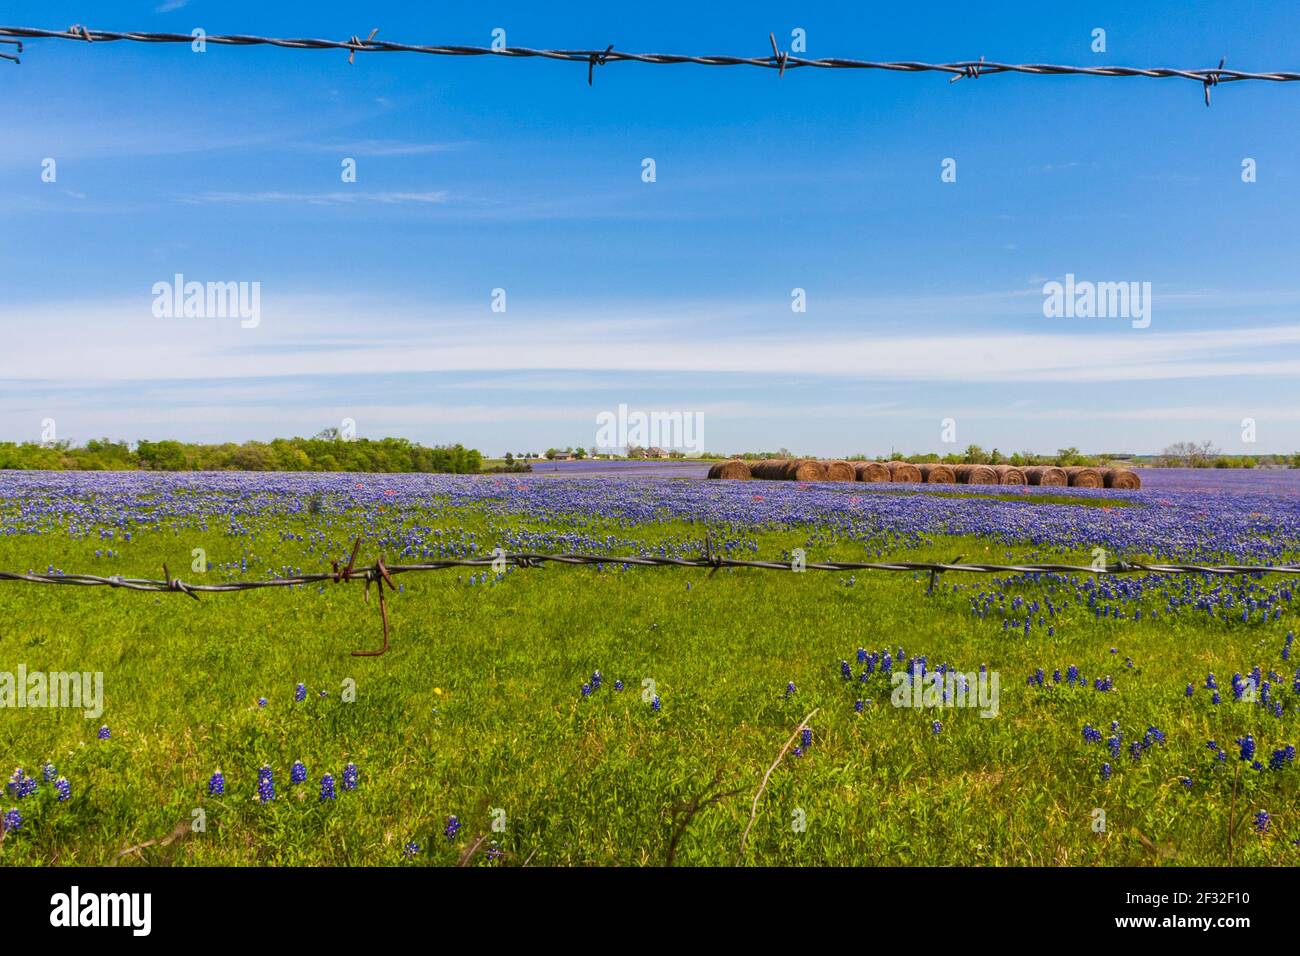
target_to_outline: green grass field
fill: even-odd
[[[0,670],[104,672],[105,715],[94,721],[68,709],[0,710],[0,752],[32,775],[49,759],[72,784],[73,799],[59,803],[50,787],[19,803],[25,823],[0,845],[3,864],[171,864],[452,865],[483,836],[469,865],[663,865],[674,842],[677,865],[780,864],[1081,865],[1295,864],[1300,817],[1294,770],[1256,773],[1236,759],[1234,738],[1253,732],[1263,756],[1295,727],[1250,706],[1184,699],[1184,685],[1276,659],[1287,630],[1285,620],[1248,628],[1182,618],[1154,623],[1099,621],[1077,604],[1028,638],[970,613],[970,596],[991,584],[985,576],[947,577],[930,597],[924,575],[805,573],[620,568],[513,569],[498,583],[469,584],[464,569],[400,577],[404,592],[390,597],[393,649],[380,659],[349,656],[380,643],[378,612],[356,584],[187,598],[1,583]],[[248,558],[250,578],[287,566],[322,569],[307,545],[343,553],[355,532],[368,530],[362,563],[375,555],[374,535],[418,526],[491,540],[499,521],[471,507],[299,519],[267,517],[245,536],[161,527],[114,545],[120,558],[95,558],[102,542],[56,535],[0,537],[0,566],[159,577],[162,563],[189,580],[192,548],[205,548],[217,581],[224,563]],[[972,671],[984,663],[1001,677],[1000,714],[894,708],[883,683],[865,689],[840,677],[840,661],[887,646]],[[810,559],[863,557],[829,532],[759,531],[750,534],[764,557],[805,546]],[[940,538],[894,558],[998,560],[1031,556],[984,540]],[[1082,740],[1085,722],[1107,734],[1114,720],[1132,741],[1153,725],[1168,738],[1137,761]],[[642,540],[699,539],[702,528],[683,522],[636,527],[575,517],[574,527]],[[762,795],[743,859],[738,851],[761,780],[803,717],[814,709],[812,746],[781,761]],[[1026,686],[1027,675],[1071,664],[1115,681],[1114,691]],[[347,762],[358,765],[361,784],[330,802],[317,798],[324,771],[340,777]],[[256,800],[259,766],[273,767],[277,800]],[[1254,833],[1250,818],[1261,808],[1272,814],[1269,833]],[[1212,737],[1230,754],[1217,768],[1205,742]],[[220,768],[226,794],[207,796],[208,779]],[[605,683],[588,698],[579,689],[598,669]],[[308,767],[307,783],[289,783],[294,760]],[[718,793],[730,794],[688,813],[681,806]],[[1053,593],[1044,585],[1023,585],[1027,599]],[[452,814],[462,825],[453,839],[443,833]],[[651,680],[662,709],[642,699]],[[1109,781],[1098,773],[1104,759],[1116,767]],[[207,829],[190,826],[201,808]]]

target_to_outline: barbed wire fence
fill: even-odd
[[[265,46],[294,50],[347,51],[350,65],[358,53],[406,53],[439,56],[472,57],[488,56],[515,59],[539,59],[585,64],[588,85],[592,85],[595,68],[623,62],[657,65],[693,65],[717,67],[752,67],[774,70],[782,77],[786,71],[804,68],[947,74],[950,82],[1009,73],[1037,76],[1076,76],[1121,78],[1186,79],[1203,85],[1205,105],[1209,106],[1211,89],[1222,83],[1257,81],[1288,83],[1300,81],[1300,72],[1286,71],[1251,72],[1225,68],[1226,59],[1221,59],[1217,67],[1192,69],[1160,67],[1086,66],[1036,63],[1001,63],[981,59],[940,63],[913,61],[878,61],[837,57],[808,58],[780,49],[773,33],[768,35],[772,53],[761,56],[701,55],[632,52],[616,49],[612,43],[603,49],[542,49],[523,47],[400,43],[377,39],[378,27],[365,38],[354,35],[346,40],[271,37],[245,34],[209,35],[199,28],[190,33],[91,30],[79,24],[62,31],[20,26],[0,26],[0,43],[16,46],[16,54],[0,53],[0,57],[19,63],[24,40],[69,40],[93,43],[129,42],[151,44],[211,44],[221,46]]]
[[[26,40],[69,40],[87,43],[204,44],[247,47],[262,46],[293,50],[346,51],[351,65],[357,53],[404,53],[440,56],[536,59],[586,64],[589,86],[597,67],[622,62],[656,65],[696,65],[710,67],[753,67],[784,72],[804,68],[946,74],[951,82],[1003,74],[1192,80],[1202,85],[1207,107],[1212,86],[1239,81],[1299,82],[1300,71],[1249,72],[1226,68],[1223,58],[1215,68],[1191,69],[991,62],[986,60],[931,63],[916,61],[879,61],[834,57],[807,58],[780,49],[773,34],[769,34],[771,53],[763,56],[699,55],[629,52],[610,45],[602,50],[459,45],[409,44],[377,39],[377,28],[363,39],[355,35],[346,40],[271,37],[243,34],[209,35],[200,29],[190,33],[96,31],[77,24],[63,31],[17,26],[0,26],[0,44],[14,47],[15,53],[0,52],[0,57],[19,64]],[[384,639],[380,649],[353,651],[353,656],[381,656],[390,648],[390,624],[384,587],[396,592],[394,576],[459,568],[539,568],[545,565],[584,566],[615,564],[638,567],[661,566],[708,569],[711,575],[724,568],[801,572],[895,571],[929,574],[929,593],[942,573],[1073,574],[1199,574],[1217,576],[1276,574],[1300,575],[1300,565],[1222,566],[1121,561],[1086,565],[1054,564],[1015,565],[947,562],[785,562],[738,559],[716,554],[707,542],[700,558],[572,553],[497,552],[481,558],[444,559],[420,564],[386,564],[382,555],[369,567],[355,567],[361,543],[358,538],[346,566],[326,572],[265,580],[196,584],[172,578],[165,564],[163,580],[81,574],[0,572],[0,581],[45,585],[105,587],[145,592],[185,594],[197,600],[200,595],[333,583],[364,582],[367,603],[371,584],[376,583]]]
[[[1162,564],[1122,560],[1084,565],[1060,564],[1010,564],[960,563],[960,556],[949,562],[770,561],[730,558],[717,553],[706,540],[699,558],[573,553],[508,552],[498,547],[490,556],[439,560],[417,564],[387,564],[382,553],[370,567],[356,567],[362,541],[358,537],[345,567],[334,561],[329,572],[251,581],[235,581],[212,584],[192,584],[171,576],[165,563],[163,580],[79,574],[0,571],[0,582],[17,582],[42,585],[106,587],[144,592],[185,594],[198,601],[200,594],[227,593],[328,583],[364,582],[367,604],[371,584],[376,583],[384,644],[377,650],[352,651],[352,656],[382,656],[390,647],[390,624],[384,587],[397,591],[393,578],[402,574],[431,572],[456,568],[486,568],[502,574],[507,567],[540,568],[549,563],[563,566],[622,565],[640,567],[674,567],[709,570],[709,576],[726,567],[798,573],[806,571],[843,572],[870,571],[929,573],[928,593],[932,593],[940,573],[1071,574],[1116,575],[1137,573],[1160,574],[1200,574],[1214,576],[1274,574],[1300,575],[1300,565],[1230,565]]]

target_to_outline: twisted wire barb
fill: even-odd
[[[950,75],[950,81],[1009,73],[1042,76],[1181,78],[1197,82],[1203,85],[1207,106],[1211,87],[1237,81],[1300,82],[1300,72],[1286,71],[1251,72],[1225,68],[1222,58],[1218,67],[1197,69],[1084,66],[1034,63],[1014,64],[980,60],[937,63],[914,61],[877,61],[838,57],[804,58],[779,49],[773,33],[769,35],[773,53],[764,56],[702,55],[644,53],[616,50],[612,44],[603,50],[512,47],[497,48],[471,45],[411,44],[376,39],[377,29],[364,39],[354,35],[347,40],[269,37],[243,34],[202,35],[154,32],[90,30],[77,24],[65,31],[17,26],[0,26],[0,38],[74,40],[91,43],[120,41],[161,44],[190,44],[201,38],[207,44],[237,46],[271,46],[287,50],[347,50],[350,64],[357,53],[411,53],[440,56],[495,56],[509,58],[534,58],[585,63],[590,86],[595,67],[623,61],[657,65],[745,66],[776,70],[782,77],[786,71],[800,68],[874,70],[910,73],[936,72]]]
[[[746,568],[797,573],[804,570],[837,572],[856,571],[930,572],[928,593],[932,593],[936,575],[948,572],[1034,574],[1043,573],[1108,575],[1138,573],[1227,576],[1249,574],[1300,574],[1300,565],[1232,565],[1158,564],[1123,560],[1094,565],[957,563],[919,562],[864,562],[842,561],[796,563],[731,558],[717,554],[707,540],[701,557],[627,556],[576,553],[498,552],[482,558],[443,559],[417,564],[386,564],[382,553],[371,567],[354,567],[362,540],[356,539],[347,565],[341,568],[334,561],[332,571],[264,580],[195,584],[171,577],[165,564],[163,580],[92,575],[0,571],[0,581],[67,586],[101,586],[135,591],[181,593],[198,600],[200,593],[226,593],[327,583],[365,582],[365,601],[369,601],[370,584],[376,583],[383,631],[383,646],[375,651],[354,651],[352,656],[380,656],[389,649],[389,619],[384,587],[397,591],[393,578],[400,574],[429,572],[457,568],[490,568],[500,571],[506,567],[539,568],[549,563],[567,566],[618,564],[641,567],[665,566],[708,569],[711,576],[722,568]]]

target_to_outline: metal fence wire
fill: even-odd
[[[815,571],[843,572],[864,571],[928,572],[931,593],[939,575],[947,572],[1029,574],[1045,573],[1109,575],[1138,573],[1159,574],[1200,574],[1214,576],[1273,574],[1300,575],[1300,565],[1244,566],[1240,565],[1156,564],[1123,560],[1089,565],[1051,564],[1013,565],[953,562],[809,562],[736,559],[717,554],[707,541],[698,558],[577,553],[508,552],[499,548],[490,555],[478,558],[446,559],[417,564],[386,564],[382,554],[369,567],[355,567],[362,542],[358,537],[345,567],[335,562],[329,572],[251,581],[236,581],[213,584],[192,584],[172,577],[164,564],[164,579],[147,579],[81,574],[18,572],[0,571],[0,580],[45,585],[107,587],[137,591],[185,594],[196,600],[202,593],[227,593],[328,583],[364,582],[367,603],[371,583],[376,583],[384,642],[378,650],[353,651],[352,656],[380,656],[389,650],[390,627],[384,586],[395,592],[394,577],[401,574],[430,572],[455,568],[475,568],[502,571],[508,567],[539,568],[547,564],[582,566],[615,564],[639,567],[666,566],[709,570],[711,576],[723,567],[792,572]]]
[[[522,47],[400,43],[376,39],[378,28],[364,38],[355,35],[346,40],[270,37],[244,34],[206,35],[200,31],[185,33],[92,30],[78,24],[62,31],[19,26],[0,26],[0,42],[14,45],[21,54],[24,40],[41,39],[75,40],[87,43],[132,42],[154,44],[193,44],[199,42],[221,46],[269,46],[283,49],[347,51],[350,65],[358,53],[411,53],[438,56],[488,56],[518,59],[534,58],[586,64],[588,85],[592,83],[595,67],[624,62],[658,65],[688,64],[718,67],[754,67],[778,71],[778,75],[801,68],[861,70],[948,74],[950,82],[1008,73],[1042,76],[1131,77],[1188,79],[1202,84],[1206,106],[1210,103],[1210,89],[1222,83],[1243,81],[1300,82],[1300,72],[1283,71],[1251,72],[1225,68],[1223,58],[1217,67],[1194,69],[1160,67],[1086,66],[1034,63],[1001,63],[983,59],[940,63],[913,61],[878,61],[837,57],[810,58],[779,49],[774,34],[768,34],[772,53],[761,56],[701,55],[631,52],[617,49],[612,44],[603,49],[541,49]],[[17,54],[0,53],[0,57],[19,62]]]

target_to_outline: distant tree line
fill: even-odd
[[[1191,442],[1177,442],[1167,447],[1157,459],[1156,464],[1163,467],[1228,468],[1284,467],[1300,468],[1300,451],[1291,455],[1223,455],[1211,441]]]
[[[295,438],[258,442],[203,444],[168,440],[139,442],[133,449],[126,441],[90,440],[83,446],[74,446],[65,441],[56,443],[0,443],[0,469],[190,471],[285,471],[289,472],[476,473],[482,469],[482,454],[459,444],[428,447],[399,438],[345,440],[319,436],[311,439]]]
[[[1005,464],[1021,467],[1036,465],[1075,466],[1100,466],[1115,461],[1159,467],[1230,468],[1281,467],[1300,468],[1300,452],[1289,455],[1223,455],[1211,441],[1174,443],[1157,456],[1103,453],[1088,455],[1073,447],[1059,449],[1055,455],[1044,455],[1026,451],[1004,454],[996,448],[986,450],[977,445],[969,445],[964,451],[942,455],[935,453],[904,455],[895,451],[886,456],[849,455],[844,460],[853,461],[878,460],[899,460],[917,464],[927,463],[960,464]],[[747,452],[732,456],[744,460],[784,459],[800,457],[783,448],[773,452]]]

